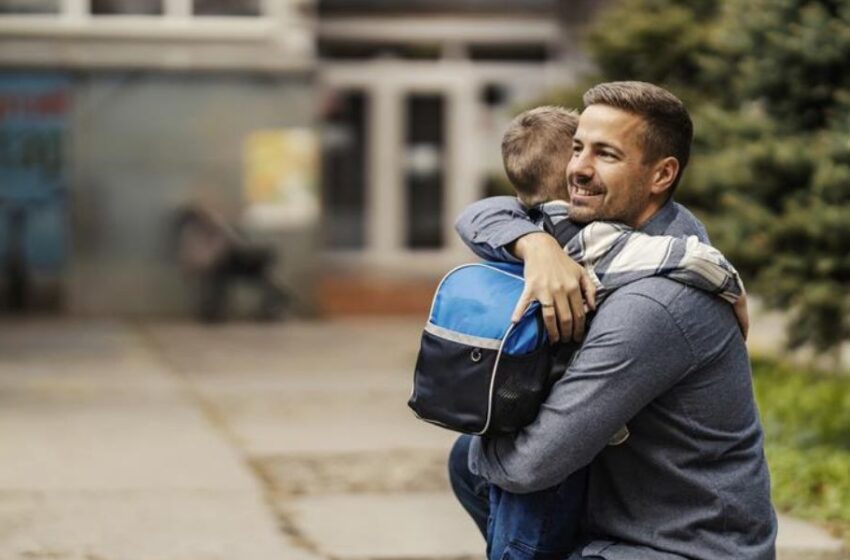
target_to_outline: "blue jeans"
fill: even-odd
[[[579,525],[586,495],[587,469],[581,469],[556,486],[548,489],[527,494],[514,494],[488,484],[485,480],[468,470],[468,452],[471,436],[463,435],[455,443],[449,456],[449,471],[452,488],[461,504],[476,524],[487,542],[487,555],[489,560],[561,560],[582,558],[576,550],[579,545]]]

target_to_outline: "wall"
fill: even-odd
[[[140,316],[182,314],[191,309],[191,288],[182,277],[170,249],[170,224],[175,207],[198,195],[217,200],[230,219],[237,219],[242,208],[242,141],[253,130],[312,125],[313,108],[312,76],[307,73],[276,76],[253,74],[228,74],[212,75],[139,72],[75,73],[69,141],[72,252],[66,279],[67,309],[71,314]],[[279,274],[306,299],[309,295],[313,231],[303,230],[264,236],[276,244],[282,259]]]

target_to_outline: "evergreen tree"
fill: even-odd
[[[685,100],[694,117],[696,132],[693,160],[676,197],[703,217],[715,244],[742,270],[752,290],[763,296],[768,305],[790,312],[789,340],[793,346],[810,342],[820,349],[833,348],[850,337],[850,1],[831,0],[621,0],[600,16],[589,36],[589,47],[598,72],[588,81],[641,80],[661,84]],[[576,92],[564,92],[554,99],[576,103]]]

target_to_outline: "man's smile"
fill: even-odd
[[[569,189],[571,201],[575,203],[589,202],[593,199],[600,197],[604,194],[604,190],[596,186],[592,185],[581,186],[571,183]]]

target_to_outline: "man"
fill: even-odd
[[[471,245],[490,258],[505,248],[526,264],[527,299],[542,301],[547,327],[562,339],[585,339],[564,377],[555,384],[537,419],[517,434],[488,439],[460,437],[449,463],[453,489],[480,526],[488,506],[480,499],[487,482],[519,494],[553,487],[584,466],[590,464],[588,495],[583,522],[586,541],[570,558],[603,558],[609,560],[739,558],[765,560],[774,558],[776,523],[769,495],[769,479],[763,451],[763,437],[752,393],[749,359],[731,307],[709,294],[664,278],[646,278],[618,289],[602,304],[584,337],[584,307],[581,298],[582,270],[568,259],[555,240],[528,224],[528,230],[516,225],[521,216],[501,208],[487,209],[486,200],[461,216],[457,228]],[[670,198],[689,159],[693,125],[681,101],[665,90],[639,81],[600,84],[587,92],[567,171],[572,221],[615,220],[653,235],[706,236],[696,221]],[[543,557],[522,542],[510,543],[505,557]],[[622,424],[628,424],[632,436],[620,446],[605,446]]]

